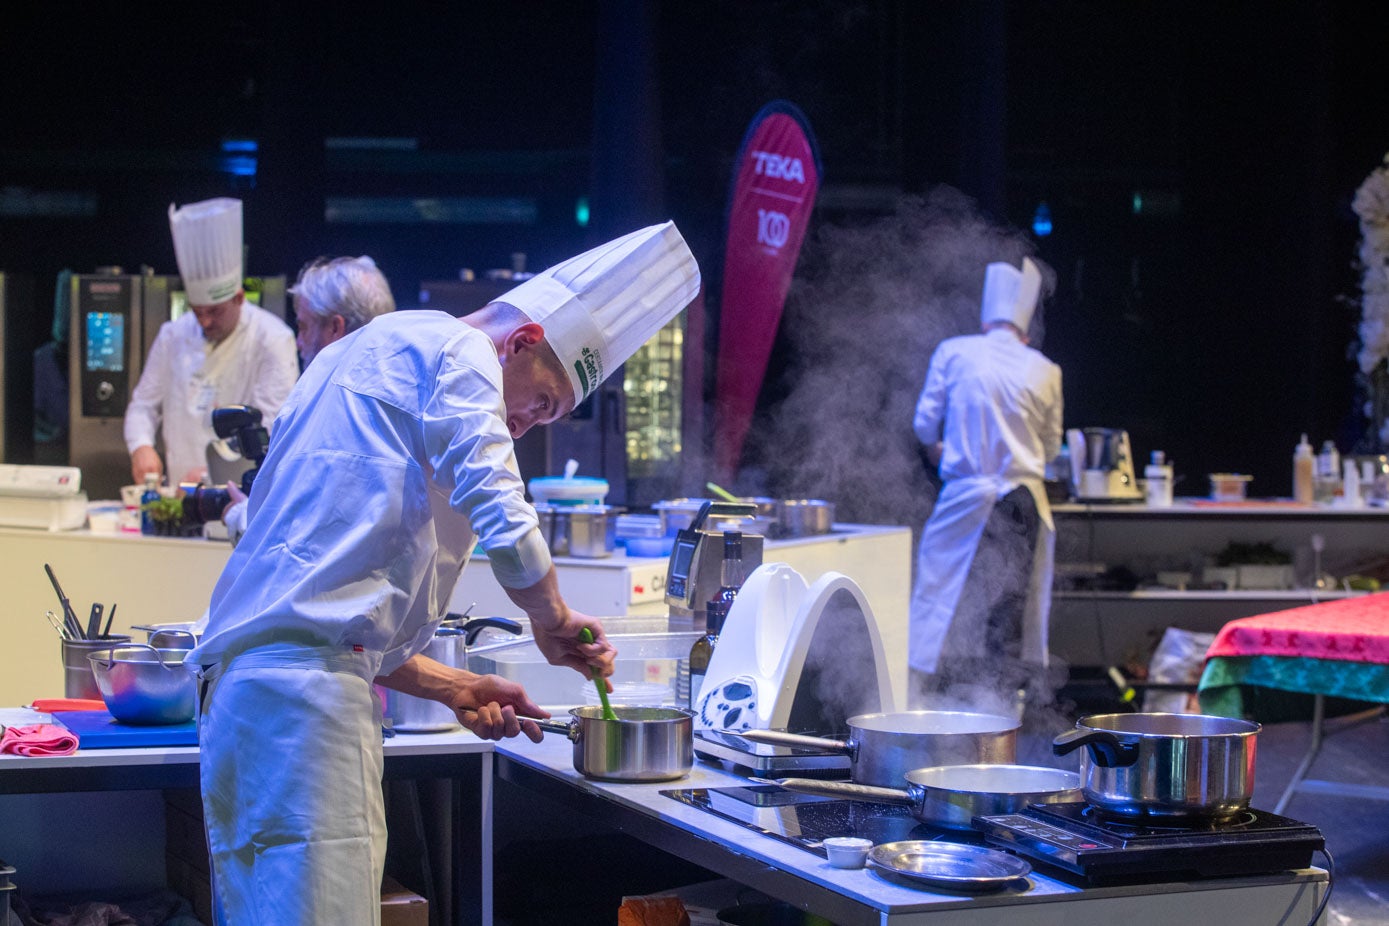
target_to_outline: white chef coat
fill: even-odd
[[[124,416],[124,435],[129,453],[144,445],[153,447],[162,420],[165,451],[165,474],[174,486],[189,470],[207,467],[207,445],[217,437],[210,422],[213,407],[245,403],[260,410],[265,423],[273,420],[298,377],[298,362],[293,332],[281,319],[247,301],[243,303],[238,322],[230,335],[214,346],[205,338],[192,310],[162,325],[144,362],[144,367]]]
[[[334,926],[376,923],[380,905],[363,897],[361,887],[379,885],[383,864],[379,707],[370,694],[370,679],[391,673],[430,641],[478,538],[498,579],[505,587],[528,587],[550,572],[551,558],[523,489],[505,419],[500,362],[490,337],[442,312],[411,311],[387,314],[322,350],[297,384],[276,420],[267,457],[252,487],[246,530],[214,590],[207,629],[186,662],[204,667],[211,683],[199,717],[204,808],[221,893],[228,910],[289,910],[288,922]],[[262,778],[275,779],[262,796],[256,789]],[[261,725],[291,733],[263,736]]]
[[[921,537],[911,611],[908,664],[921,672],[936,673],[942,649],[984,528],[996,502],[1019,485],[1033,496],[1042,523],[1031,562],[1018,567],[1032,569],[1024,620],[1023,659],[1044,666],[1047,660],[1047,636],[1054,530],[1043,482],[1046,462],[1059,452],[1062,433],[1061,369],[1037,351],[1025,345],[1011,329],[996,328],[984,334],[946,339],[935,350],[915,413],[914,431],[924,444],[944,443],[940,471],[944,485]],[[992,654],[971,654],[985,659]]]
[[[214,590],[208,627],[189,661],[207,665],[249,648],[288,638],[316,646],[361,646],[376,659],[373,674],[388,675],[430,641],[475,543],[480,540],[499,583],[506,587],[528,587],[547,575],[552,562],[532,507],[526,502],[507,425],[497,352],[489,337],[443,312],[414,310],[382,316],[324,349],[300,379],[275,422],[268,454],[253,484],[246,528]]]

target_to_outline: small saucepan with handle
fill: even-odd
[[[574,769],[586,777],[602,780],[629,782],[655,782],[679,779],[688,774],[693,764],[693,712],[685,709],[658,707],[613,707],[616,719],[604,720],[602,706],[582,706],[569,710],[570,722],[533,719],[543,731],[567,735],[573,744]]]
[[[905,775],[908,785],[905,790],[818,779],[785,778],[773,780],[782,787],[796,792],[905,805],[910,806],[914,818],[934,826],[958,830],[970,830],[975,816],[1016,813],[1028,805],[1078,801],[1082,800],[1081,779],[1077,773],[1053,768],[1002,764],[974,764],[930,767],[911,770]]]

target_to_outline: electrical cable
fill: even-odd
[[[1329,849],[1324,846],[1319,850],[1326,859],[1328,876],[1326,891],[1318,905],[1312,918],[1309,922],[1309,926],[1317,926],[1327,907],[1333,888],[1335,879],[1334,870],[1334,861]]]

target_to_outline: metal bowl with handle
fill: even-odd
[[[774,780],[783,788],[797,792],[906,805],[910,806],[913,816],[925,823],[949,829],[970,830],[975,816],[1016,813],[1030,804],[1082,801],[1081,780],[1077,773],[1053,768],[1030,766],[977,764],[918,768],[905,774],[908,785],[906,790],[815,779],[784,778]]]
[[[119,722],[137,725],[159,725],[183,723],[193,719],[196,703],[196,677],[183,665],[188,649],[158,649],[147,644],[126,644],[88,655],[96,683],[109,712]]]
[[[1020,721],[1003,715],[958,711],[923,710],[864,714],[848,718],[849,737],[845,741],[769,730],[723,731],[749,741],[847,754],[850,759],[851,777],[856,783],[889,787],[898,786],[912,769],[959,764],[1010,764],[1016,759],[1016,738]]]
[[[568,710],[573,721],[535,720],[542,731],[565,734],[573,742],[573,762],[575,770],[586,777],[608,781],[651,782],[679,779],[688,774],[693,764],[693,712],[684,709],[657,707],[613,707],[617,720],[604,720],[602,706],[584,706]]]

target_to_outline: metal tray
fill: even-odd
[[[985,891],[998,889],[1030,873],[1031,865],[1026,860],[1006,852],[978,846],[932,841],[908,840],[877,845],[870,850],[869,861],[871,865],[912,880],[963,891]]]

